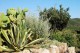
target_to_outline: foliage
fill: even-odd
[[[56,40],[53,40],[47,39],[43,41],[41,45],[42,48],[49,48],[51,46],[49,45],[54,45],[58,46],[63,42],[60,42]]]
[[[80,50],[80,34],[77,34],[78,44],[77,46]]]
[[[33,33],[32,35],[33,35],[32,39],[33,37],[33,40],[39,38],[46,38],[44,39],[48,38],[49,34],[50,36],[49,30],[49,26],[47,21],[43,22],[42,20],[38,20],[35,18],[29,16],[29,17],[26,18],[26,23],[28,28],[32,28],[31,29]]]
[[[18,10],[17,10],[13,8],[8,9],[7,11],[7,15],[6,15],[3,13],[0,14],[0,51],[18,51],[22,50],[26,48],[33,47],[33,45],[37,45],[43,47],[48,47],[52,44],[57,45],[61,44],[61,42],[64,42],[68,43],[68,46],[74,46],[80,48],[80,34],[78,34],[74,31],[76,30],[74,29],[79,30],[79,22],[80,20],[78,19],[70,19],[69,21],[70,16],[68,12],[69,9],[67,8],[68,9],[63,9],[62,5],[60,5],[60,9],[59,10],[54,7],[53,9],[53,7],[47,10],[48,9],[44,9],[44,10],[40,12],[40,18],[41,20],[36,19],[36,16],[34,19],[34,16],[28,17],[28,15],[25,19],[26,14],[25,16],[25,12],[29,11],[27,10],[29,9],[25,9],[21,10],[22,9],[18,8]],[[53,30],[53,29],[56,31],[50,31],[50,29]],[[67,25],[68,22],[68,27]],[[58,42],[59,40],[60,42]],[[63,29],[64,28],[66,29]],[[59,30],[56,30],[57,29]]]
[[[69,29],[76,31],[79,31],[80,29],[80,18],[72,18],[74,19],[70,19],[66,28]]]
[[[67,30],[58,31],[54,33],[51,34],[50,39],[53,39],[51,40],[55,39],[61,42],[65,42],[68,43],[68,46],[76,46],[77,48],[77,34],[73,31],[67,29]]]
[[[72,18],[74,19],[70,19],[66,28],[67,29],[73,30],[73,31],[77,32],[76,36],[77,36],[76,40],[77,38],[77,47],[76,51],[80,51],[80,18]]]
[[[26,47],[29,47],[29,45],[33,44],[38,41],[43,39],[40,38],[35,40],[31,42],[28,42],[29,39],[32,33],[29,28],[29,30],[26,29],[24,25],[26,25],[22,23],[21,25],[16,28],[15,26],[16,30],[15,28],[13,32],[12,27],[11,29],[6,31],[6,30],[1,29],[2,34],[4,38],[4,40],[6,44],[5,46],[6,46],[11,49],[13,49],[13,51],[18,51],[22,50]],[[6,49],[7,51],[7,48]]]
[[[42,11],[40,13],[40,19],[45,20],[49,19],[49,23],[51,24],[51,29],[57,30],[55,29],[61,30],[67,26],[68,21],[70,17],[69,13],[68,12],[69,8],[64,9],[62,6],[63,5],[60,5],[60,9],[59,10],[54,7],[55,8],[51,7],[51,8],[47,10],[46,8]]]

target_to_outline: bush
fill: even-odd
[[[42,19],[44,21],[48,19],[49,19],[49,23],[51,24],[50,30],[54,30],[59,29],[57,30],[62,30],[66,27],[70,17],[69,11],[68,13],[69,8],[64,9],[61,4],[59,9],[57,9],[54,7],[52,7],[48,9],[45,8],[44,10],[39,13],[40,17],[40,19]]]
[[[77,39],[76,35],[78,35],[76,33],[70,30],[65,30],[61,31],[58,31],[51,34],[50,38],[51,40],[55,39],[61,42],[65,42],[68,43],[68,46],[77,46]]]
[[[30,16],[26,18],[26,23],[28,28],[32,28],[31,29],[33,32],[32,36],[33,40],[39,38],[44,37],[42,38],[46,38],[50,35],[48,29],[49,31],[49,26],[47,21],[43,22],[42,20],[39,20],[33,17]]]
[[[77,34],[78,42],[78,48],[80,48],[80,34]]]

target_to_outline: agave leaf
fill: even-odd
[[[19,38],[17,40],[17,38],[19,34],[19,32],[17,26],[14,24],[13,23],[14,33],[13,38],[16,44],[18,44]],[[13,32],[11,28],[12,33],[13,35]],[[18,31],[18,32],[17,33],[17,31]]]
[[[40,41],[44,40],[44,38],[40,38],[38,39],[37,39],[31,42],[24,46],[24,47],[28,47],[28,46],[36,43]]]
[[[25,32],[25,36],[24,34],[21,42],[21,46],[22,48],[24,44],[26,41],[26,37],[27,39],[26,35],[29,33],[27,32]]]
[[[0,51],[15,51],[12,49],[10,49],[5,46],[0,46]]]
[[[17,29],[18,33],[17,31],[17,36],[15,37],[16,39],[16,43],[19,44],[20,36],[20,32],[18,28]]]
[[[31,36],[32,32],[30,32],[30,35],[29,33],[27,39],[28,37],[31,41],[32,40]]]
[[[9,44],[11,44],[11,43],[7,34],[6,30],[1,29],[1,31],[3,35]]]
[[[10,30],[10,35],[13,41],[13,43],[15,43],[15,39],[13,34],[12,27]]]
[[[31,34],[34,32],[30,31],[31,29],[28,30],[29,33],[27,37],[29,40],[32,40]]]
[[[29,33],[27,32],[25,32],[25,34],[23,36],[21,44],[23,44],[25,40],[27,37],[25,36]]]
[[[5,41],[1,38],[1,37],[0,35],[0,46],[3,44],[1,43]]]

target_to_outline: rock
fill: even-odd
[[[30,53],[30,51],[26,49],[25,50],[18,52],[10,52],[13,53]]]
[[[49,48],[50,52],[51,53],[59,53],[59,48],[58,47],[54,45],[50,45],[50,50]]]
[[[30,51],[26,49],[25,50],[24,49],[22,53],[30,53]]]
[[[67,52],[68,48],[68,47],[67,43],[61,43],[64,45],[63,50],[64,48],[64,53]]]
[[[19,52],[10,52],[13,53],[24,53],[21,51]]]
[[[39,51],[39,53],[50,53],[50,51],[48,49],[44,48],[40,48]]]
[[[48,49],[44,48],[36,49],[32,48],[30,49],[31,53],[50,53]]]
[[[69,47],[68,50],[69,53],[77,53],[75,51],[75,47]]]
[[[30,51],[32,53],[39,53],[39,49],[31,48]]]
[[[67,53],[68,49],[67,43],[62,43],[58,46],[59,48],[60,53]]]

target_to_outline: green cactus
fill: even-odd
[[[27,12],[29,10],[26,8],[22,10],[20,9],[19,8],[17,13],[18,13],[17,17],[18,15],[22,17],[22,18],[25,17],[25,12]]]
[[[16,23],[17,20],[16,19],[13,15],[9,15],[9,18],[11,22]]]
[[[8,17],[2,13],[0,16],[0,27],[7,27],[7,24],[11,22],[10,21]]]
[[[26,8],[22,10],[21,10],[19,7],[17,11],[13,8],[11,8],[7,10],[7,16],[9,17],[10,21],[14,23],[18,23],[19,25],[19,22],[25,18],[25,12],[27,12],[29,10]]]
[[[18,16],[17,14],[17,23],[20,24],[20,20],[21,22],[24,18],[25,20],[25,12],[27,12],[29,10],[26,8],[22,10],[19,8],[17,12]]]
[[[24,15],[25,17],[25,12],[27,12],[29,10],[26,8],[22,10],[23,17]]]
[[[13,8],[11,8],[7,10],[7,15],[16,15],[16,10]]]
[[[26,8],[22,10],[24,11],[22,12],[27,12],[29,10]]]

